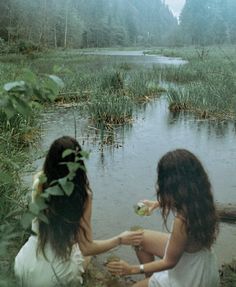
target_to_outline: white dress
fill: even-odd
[[[14,272],[20,283],[19,285],[23,287],[37,287],[73,286],[75,285],[80,287],[83,281],[82,276],[84,271],[83,266],[84,259],[78,244],[73,245],[71,254],[68,260],[61,259],[56,256],[49,243],[46,244],[45,251],[46,259],[41,252],[37,252],[38,241],[38,237],[32,235],[20,250],[15,259]],[[36,177],[34,181],[32,193],[32,201],[34,202],[37,195],[40,190],[38,189],[40,172]],[[38,222],[36,218],[32,221],[32,229],[37,235],[38,231]]]
[[[184,253],[175,267],[172,269],[155,273],[150,277],[148,287],[215,287],[219,286],[219,276],[218,272],[216,256],[212,250],[204,249],[194,253],[190,253],[184,252]]]
[[[83,265],[84,260],[80,250],[78,244],[75,244],[72,249],[71,255],[69,259],[65,261],[56,257],[52,249],[49,244],[46,244],[45,251],[46,256],[48,260],[47,260],[40,251],[37,255],[37,243],[38,241],[37,236],[30,236],[28,240],[18,253],[15,259],[15,267],[14,265],[15,274],[18,279],[20,283],[19,285],[25,287],[41,287],[70,286],[76,284],[76,286],[81,286],[82,282],[82,273],[84,272]]]

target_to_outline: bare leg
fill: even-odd
[[[167,233],[165,233],[149,230],[145,230],[144,233],[144,238],[140,249],[136,248],[136,254],[139,260],[139,262],[143,264],[146,263],[154,261],[155,257],[153,256],[157,256],[161,258],[164,256],[165,248],[169,237]],[[153,274],[147,273],[144,276],[149,277]]]

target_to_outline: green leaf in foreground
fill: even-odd
[[[53,186],[48,188],[44,191],[47,193],[54,196],[60,196],[64,195],[63,190],[59,187],[61,186],[55,185]]]
[[[16,89],[17,91],[21,90],[19,91],[24,91],[25,89],[25,82],[23,81],[14,81],[16,82],[11,82],[7,83],[3,86],[4,90],[8,92],[14,90],[12,89]]]
[[[64,86],[64,84],[62,80],[58,77],[54,75],[49,75],[49,78],[56,83],[59,88],[63,88]]]
[[[66,149],[62,154],[62,158],[64,158],[70,155],[75,153],[75,151],[71,149]]]
[[[31,225],[32,221],[35,217],[35,215],[29,212],[25,213],[24,213],[21,219],[21,223],[24,229],[26,229]]]

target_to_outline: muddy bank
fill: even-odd
[[[94,286],[99,287],[131,287],[133,283],[134,285],[135,279],[133,276],[119,277],[112,276],[107,272],[105,268],[101,266],[100,267],[96,260],[97,259],[93,259],[87,270],[85,274],[85,287],[90,287]],[[235,260],[230,263],[222,265],[222,266],[219,271],[221,284],[220,283],[220,287],[235,287],[236,285],[236,260]]]

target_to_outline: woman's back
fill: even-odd
[[[69,286],[75,284],[79,285],[82,281],[83,265],[83,257],[79,248],[78,244],[75,244],[72,249],[71,256],[66,260],[61,259],[56,256],[51,247],[50,244],[46,244],[45,249],[44,249],[46,257],[40,252],[37,253],[38,240],[37,236],[30,236],[30,237],[18,254],[15,259],[15,272],[16,276],[20,279],[21,286],[28,287],[40,287],[45,286],[49,287],[62,286]]]
[[[214,252],[207,249],[203,249],[199,251],[192,253],[184,252],[176,266],[172,269],[161,272],[156,273],[150,278],[149,287],[198,287],[204,286],[209,287],[215,287],[219,286],[219,277],[216,258]]]

